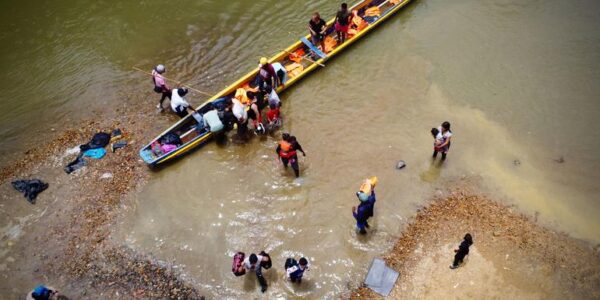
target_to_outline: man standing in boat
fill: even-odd
[[[166,97],[171,98],[171,90],[166,83],[166,81],[162,74],[166,71],[165,65],[159,64],[152,71],[152,77],[154,85],[154,91],[157,93],[162,94],[157,107],[160,111],[163,111],[163,103]]]
[[[335,22],[335,29],[337,36],[338,43],[341,44],[346,40],[347,33],[349,28],[349,24],[351,19],[351,15],[347,8],[347,4],[342,2],[341,6],[336,15]]]
[[[326,23],[322,18],[321,20],[319,13],[315,12],[309,22],[308,28],[311,36],[311,41],[315,46],[319,46],[324,53],[325,49],[324,40],[325,32],[327,28]]]

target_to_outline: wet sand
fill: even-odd
[[[401,273],[389,298],[396,299],[439,299],[443,298],[458,299],[478,298],[503,299],[598,299],[600,295],[600,245],[594,246],[587,242],[573,238],[539,225],[535,219],[522,214],[513,208],[494,201],[489,197],[476,192],[475,188],[459,183],[445,195],[440,194],[430,205],[419,210],[414,218],[407,226],[391,251],[384,256],[386,263]],[[464,263],[456,270],[449,269],[454,256],[453,249],[457,248],[466,233],[472,233],[474,242]],[[351,299],[381,298],[365,286],[353,291]]]

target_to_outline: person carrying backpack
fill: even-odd
[[[286,270],[287,277],[291,282],[300,284],[304,273],[308,268],[308,262],[306,258],[302,257],[298,262],[293,258],[287,258],[283,268]]]
[[[272,264],[269,254],[263,251],[262,251],[257,255],[253,253],[244,260],[243,265],[245,271],[254,271],[256,274],[258,280],[261,287],[261,292],[264,293],[267,289],[268,286],[266,280],[262,274],[262,268],[268,269],[271,268]]]

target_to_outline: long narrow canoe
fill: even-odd
[[[285,84],[277,87],[276,91],[280,93],[293,85],[305,76],[342,51],[354,42],[362,37],[410,2],[410,0],[364,0],[352,6],[349,10],[357,13],[355,19],[357,26],[344,43],[337,45],[335,41],[334,19],[327,21],[325,55],[321,57],[310,51],[316,46],[309,43],[310,36],[308,35],[269,59],[269,63],[280,63],[287,71],[287,80]],[[210,131],[209,127],[199,123],[193,115],[188,115],[163,132],[140,150],[139,153],[145,163],[152,167],[170,161],[187,153],[191,150],[209,141],[216,134]],[[250,82],[254,80],[258,72],[258,68],[256,68],[215,95],[197,108],[200,115],[210,112],[213,114],[224,109],[224,103],[226,99],[234,97],[236,91],[241,88],[248,89]],[[157,145],[159,149],[161,143],[174,144],[166,140],[174,138],[178,141],[175,144],[176,148],[165,151],[156,151]],[[304,60],[298,57],[304,53]],[[315,61],[310,57],[316,57]]]

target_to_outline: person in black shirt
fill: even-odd
[[[455,254],[455,257],[453,263],[450,267],[450,269],[454,269],[458,268],[459,264],[463,262],[464,257],[469,254],[469,248],[473,243],[472,237],[468,232],[459,246],[459,248],[454,250]]]
[[[316,46],[320,47],[322,51],[325,51],[324,41],[324,37],[326,29],[326,22],[320,18],[319,12],[315,12],[309,22],[309,26],[308,26],[311,37],[311,42]]]
[[[345,41],[349,27],[351,17],[351,13],[348,10],[346,3],[342,3],[341,6],[336,15],[335,22],[335,28],[339,44],[341,44]]]

